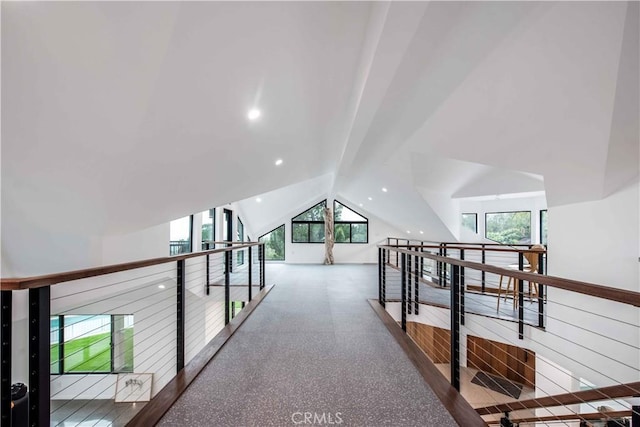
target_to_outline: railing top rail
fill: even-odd
[[[468,261],[421,252],[404,249],[388,245],[378,245],[379,248],[391,250],[413,256],[418,256],[422,258],[426,258],[445,263],[487,272],[541,284],[586,295],[640,307],[640,292],[638,292],[568,279],[559,277],[504,268],[496,266]]]
[[[526,244],[528,243],[518,244],[509,244],[511,245],[496,242],[492,243],[476,242],[445,242],[428,240],[414,239],[403,237],[404,238],[396,237],[389,237],[386,239],[406,241],[412,241],[432,243],[446,245],[463,245],[486,246],[491,246],[514,247],[525,247],[530,246],[534,243]]]
[[[446,249],[459,249],[481,251],[483,250],[491,252],[508,252],[512,253],[529,252],[535,252],[544,253],[548,252],[544,249],[538,248],[530,248],[529,246],[521,248],[509,247],[490,248],[490,249],[480,247],[470,246],[464,246],[467,244],[460,244],[455,246],[451,245],[446,246]],[[437,245],[378,245],[381,246],[388,246],[396,248],[421,248],[440,249],[444,247],[436,244]]]
[[[66,272],[56,273],[46,275],[21,278],[4,278],[0,279],[0,290],[16,290],[37,288],[70,281],[93,277],[150,266],[162,264],[212,254],[252,247],[265,244],[260,242],[244,242],[241,244],[236,244],[233,246],[183,254],[173,256],[149,259],[131,262],[91,268]],[[216,242],[219,243],[234,243],[232,242]]]

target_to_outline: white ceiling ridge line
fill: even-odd
[[[339,157],[329,193],[331,198],[336,192],[337,181],[340,174],[347,150],[351,142],[351,137],[361,104],[362,99],[368,80],[382,34],[387,18],[391,3],[389,2],[377,2],[373,3],[365,41],[358,68],[357,77],[358,82],[354,86],[349,103],[349,118],[346,127],[342,145],[342,149]],[[362,141],[357,144],[359,146]]]

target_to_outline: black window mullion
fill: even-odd
[[[64,374],[64,316],[60,314],[58,321],[59,328],[58,333],[58,340],[59,344],[58,355],[58,371],[60,375]]]
[[[114,326],[115,324],[114,320],[114,316],[113,313],[110,317],[110,373],[114,373],[115,369],[114,364],[114,344],[113,339],[115,332]]]

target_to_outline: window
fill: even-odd
[[[462,226],[467,228],[475,233],[479,232],[477,230],[477,214],[475,213],[462,213]]]
[[[512,245],[515,244],[531,244],[531,211],[518,211],[516,212],[507,212],[485,213],[485,237],[499,243]]]
[[[326,206],[326,201],[325,199],[304,212],[296,216],[292,220],[292,243],[324,243],[324,209]]]
[[[242,222],[238,216],[237,219],[237,241],[242,242],[244,242],[244,226]],[[238,250],[237,253],[237,264],[239,265],[243,265],[244,263],[244,250]]]
[[[202,250],[214,249],[215,245],[211,242],[215,242],[215,214],[216,210],[214,208],[202,212],[202,225],[201,232]]]
[[[62,315],[51,317],[50,326],[50,361],[52,374],[89,373],[110,373],[133,372],[133,315]]]
[[[260,237],[259,241],[265,243],[265,260],[274,260],[285,261],[285,226],[284,224]]]
[[[548,223],[548,212],[546,209],[540,211],[540,243],[547,246]]]
[[[170,255],[177,255],[191,252],[191,243],[193,235],[193,215],[191,215],[170,222]]]
[[[368,243],[368,219],[349,208],[336,200],[334,200],[334,234],[336,243]]]

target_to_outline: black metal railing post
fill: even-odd
[[[382,306],[386,308],[386,265],[384,262],[382,265],[382,286],[381,290],[382,292],[381,297],[382,295]],[[386,253],[386,257],[390,257],[390,251],[383,249],[383,260],[385,257],[385,251]]]
[[[407,306],[406,293],[407,280],[406,273],[406,254],[402,252],[401,257],[401,312],[402,310],[401,317],[401,324],[402,330],[406,332],[406,322]]]
[[[462,265],[459,269],[460,275],[459,279],[460,285],[460,319],[461,325],[465,325],[465,269]],[[460,260],[465,260],[464,256],[465,254],[463,249],[460,249]]]
[[[451,321],[451,373],[451,383],[454,388],[459,391],[460,389],[460,291],[459,266],[455,265],[452,265],[451,292],[450,291],[451,299],[450,305]]]
[[[640,405],[632,405],[631,427],[640,427]]]
[[[378,292],[378,301],[381,306],[382,304],[382,276],[383,254],[383,250],[382,248],[378,248]]]
[[[229,324],[230,318],[230,270],[229,266],[231,262],[232,255],[230,250],[226,250],[224,255],[225,271],[225,325]]]
[[[544,303],[545,285],[541,283],[538,283],[538,293],[537,297],[538,301],[538,327],[544,328]],[[541,252],[538,256],[538,273],[542,275],[544,272],[544,264],[543,266],[544,258],[544,254]]]
[[[186,273],[185,266],[185,260],[177,260],[177,290],[176,294],[177,298],[176,303],[176,315],[177,327],[176,348],[177,352],[176,367],[176,371],[179,372],[184,368],[185,362],[185,315],[184,311],[185,305],[185,277]]]
[[[438,278],[438,285],[442,287],[444,286],[443,284],[442,275],[443,265],[441,261],[437,261],[436,264],[436,274]],[[443,247],[441,243],[439,246],[438,256],[443,256]]]
[[[405,254],[406,258],[406,276],[407,298],[407,314],[412,314],[412,303],[413,299],[412,294],[412,287],[413,283],[412,276],[412,256]]]
[[[40,427],[49,426],[50,410],[50,294],[50,286],[29,289],[29,425],[33,427]]]
[[[252,271],[253,265],[252,261],[253,257],[252,256],[253,247],[249,247],[248,250],[248,300],[251,301],[252,299]]]
[[[210,293],[210,255],[206,255],[205,257],[206,261],[206,295],[209,295]],[[209,250],[209,245],[207,242],[207,250]]]
[[[419,278],[420,280],[419,274],[421,274],[419,270],[420,266],[420,261],[422,258],[417,255],[415,257],[414,286],[414,312],[417,316],[419,313]]]
[[[518,321],[519,335],[519,339],[524,339],[524,281],[520,279],[517,279],[518,293]],[[518,268],[521,272],[524,267],[524,256],[523,252],[519,252]]]
[[[485,275],[485,271],[481,271],[481,293],[485,293],[486,288]],[[485,244],[482,244],[481,257],[481,263],[485,265],[486,260],[485,249]]]
[[[262,250],[261,255],[261,289],[264,289],[266,282],[266,259],[265,248],[264,244],[260,246]]]
[[[5,427],[11,427],[11,388],[12,346],[12,291],[1,291],[0,332],[0,346],[1,350],[0,359],[0,393],[1,397],[0,404],[0,426]]]

